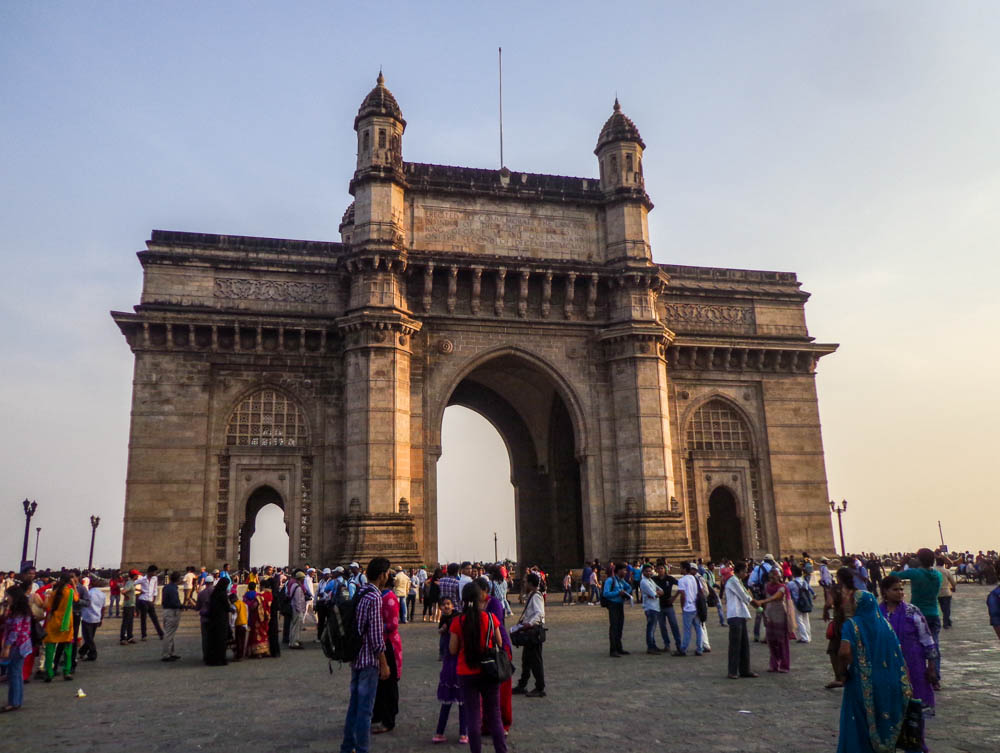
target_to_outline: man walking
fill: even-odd
[[[702,656],[704,646],[702,624],[697,615],[696,600],[701,587],[694,573],[694,569],[690,562],[683,562],[682,567],[683,576],[678,580],[678,590],[680,594],[682,609],[683,633],[682,644],[674,656],[685,656],[690,642],[692,629],[694,630],[696,639],[695,656]]]
[[[157,569],[155,565],[150,565],[145,576],[139,578],[137,585],[141,590],[137,602],[140,619],[141,640],[145,641],[147,637],[146,625],[148,616],[161,641],[164,635],[157,616],[155,605],[158,592],[158,586]]]
[[[537,639],[534,635],[522,648],[522,671],[518,682],[511,692],[515,694],[523,694],[527,697],[536,698],[546,697],[542,649],[544,633],[545,603],[539,591],[541,577],[536,573],[531,572],[526,575],[527,595],[527,603],[517,624],[512,629],[512,633],[522,630],[537,631]],[[534,675],[535,685],[533,690],[526,691],[531,675]]]
[[[178,629],[183,605],[179,594],[178,583],[181,579],[181,573],[174,571],[169,578],[169,582],[162,590],[162,605],[164,613],[164,637],[161,655],[161,662],[171,662],[181,658],[175,654],[175,636]]]
[[[955,575],[952,571],[947,560],[942,556],[937,556],[935,570],[942,576],[942,581],[938,596],[938,602],[941,613],[943,629],[950,629],[952,625],[951,614],[951,610],[952,596],[957,586],[957,579]]]
[[[120,644],[123,645],[135,643],[133,633],[136,604],[136,579],[139,575],[138,570],[131,569],[121,589],[122,599],[121,615]]]
[[[84,578],[84,585],[88,587],[89,599],[88,605],[82,610],[81,615],[83,645],[80,651],[80,657],[85,661],[97,661],[97,651],[95,641],[96,630],[103,622],[103,609],[106,597],[103,591],[99,588],[90,586],[90,578]]]
[[[728,679],[751,678],[759,677],[750,669],[750,649],[747,625],[750,618],[750,607],[756,608],[757,604],[745,586],[747,575],[746,562],[739,561],[734,564],[733,576],[727,579],[725,587],[726,603],[726,615],[729,629],[728,668]]]
[[[628,569],[627,563],[615,563],[613,574],[605,580],[603,591],[603,598],[607,605],[609,617],[609,632],[610,658],[618,658],[631,653],[624,650],[622,643],[624,624],[624,601],[627,599],[631,600],[632,588],[625,580]]]
[[[796,621],[796,635],[799,643],[811,643],[811,631],[809,614],[812,610],[815,593],[804,576],[802,569],[797,565],[792,565],[793,580],[789,582],[788,587],[792,603],[795,609]]]
[[[378,681],[388,679],[390,670],[385,654],[384,627],[382,612],[381,589],[387,584],[390,561],[382,556],[371,559],[366,571],[366,583],[362,584],[355,612],[356,629],[361,637],[361,647],[351,666],[350,695],[340,753],[369,753],[371,721]]]

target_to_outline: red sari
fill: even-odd
[[[248,624],[247,657],[270,657],[268,634],[273,595],[268,591],[263,592],[248,592],[244,597],[248,610]],[[255,594],[255,598],[250,598],[251,594]]]

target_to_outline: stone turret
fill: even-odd
[[[609,201],[607,212],[607,261],[612,262],[624,261],[633,262],[638,261],[651,263],[647,216],[653,205],[645,191],[642,164],[642,158],[645,145],[635,124],[623,113],[616,97],[611,115],[602,127],[594,153],[599,161],[601,189]]]

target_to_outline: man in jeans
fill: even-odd
[[[161,662],[172,662],[181,658],[175,654],[175,638],[181,616],[182,605],[178,585],[181,579],[181,574],[175,570],[169,577],[169,584],[162,589],[162,604],[164,615],[164,637],[161,655]]]
[[[952,625],[951,616],[951,610],[952,596],[957,586],[957,578],[950,568],[950,564],[943,556],[937,556],[935,570],[942,575],[942,581],[938,596],[938,602],[941,613],[943,629],[950,629]]]
[[[624,601],[627,599],[631,600],[632,589],[625,579],[629,569],[627,563],[615,563],[613,574],[605,580],[603,588],[603,596],[608,606],[610,655],[613,659],[631,653],[623,649],[622,639],[624,624]]]
[[[748,576],[745,562],[739,561],[734,564],[733,576],[728,579],[725,586],[727,623],[729,627],[728,679],[755,678],[760,676],[750,670],[750,649],[747,624],[751,616],[750,607],[756,608],[759,604],[751,596],[744,583]]]
[[[369,753],[372,714],[378,682],[389,677],[389,665],[385,656],[384,625],[382,614],[381,590],[387,582],[390,563],[387,558],[377,557],[371,560],[366,570],[367,582],[361,585],[361,593],[356,608],[355,617],[356,627],[362,639],[360,650],[351,665],[350,696],[340,753]]]
[[[685,656],[690,642],[692,627],[696,635],[695,656],[702,656],[704,648],[702,623],[698,618],[696,608],[696,599],[701,586],[694,574],[695,570],[689,561],[682,564],[683,576],[679,579],[678,584],[682,607],[683,629],[683,637],[681,646],[674,656]]]
[[[663,633],[665,646],[662,650],[656,646],[655,637],[656,626],[660,621],[660,599],[664,594],[663,590],[652,579],[652,566],[648,563],[643,565],[640,583],[640,590],[646,622],[646,634],[647,654],[658,655],[669,649],[669,642],[665,629]]]
[[[658,618],[659,629],[664,643],[664,651],[669,653],[670,641],[667,630],[668,622],[674,641],[675,648],[679,649],[681,642],[680,631],[673,604],[678,595],[672,592],[679,582],[669,572],[669,567],[664,559],[658,559],[656,566],[656,574],[652,580],[663,592],[660,598],[660,612]]]

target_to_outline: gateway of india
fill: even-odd
[[[653,206],[643,176],[644,141],[617,102],[596,140],[596,179],[406,162],[402,150],[406,120],[381,74],[354,117],[358,155],[337,243],[154,230],[139,258],[144,273],[141,300],[132,312],[111,312],[135,358],[124,524],[123,566],[249,565],[249,544],[259,509],[273,502],[283,509],[291,563],[337,564],[382,555],[403,566],[438,560],[437,472],[444,410],[462,405],[486,417],[502,436],[510,455],[519,561],[551,569],[577,567],[587,558],[718,557],[834,551],[815,380],[817,362],[837,346],[813,342],[805,323],[806,294],[793,273],[654,264],[646,219]],[[477,489],[469,488],[463,504],[477,505]]]

